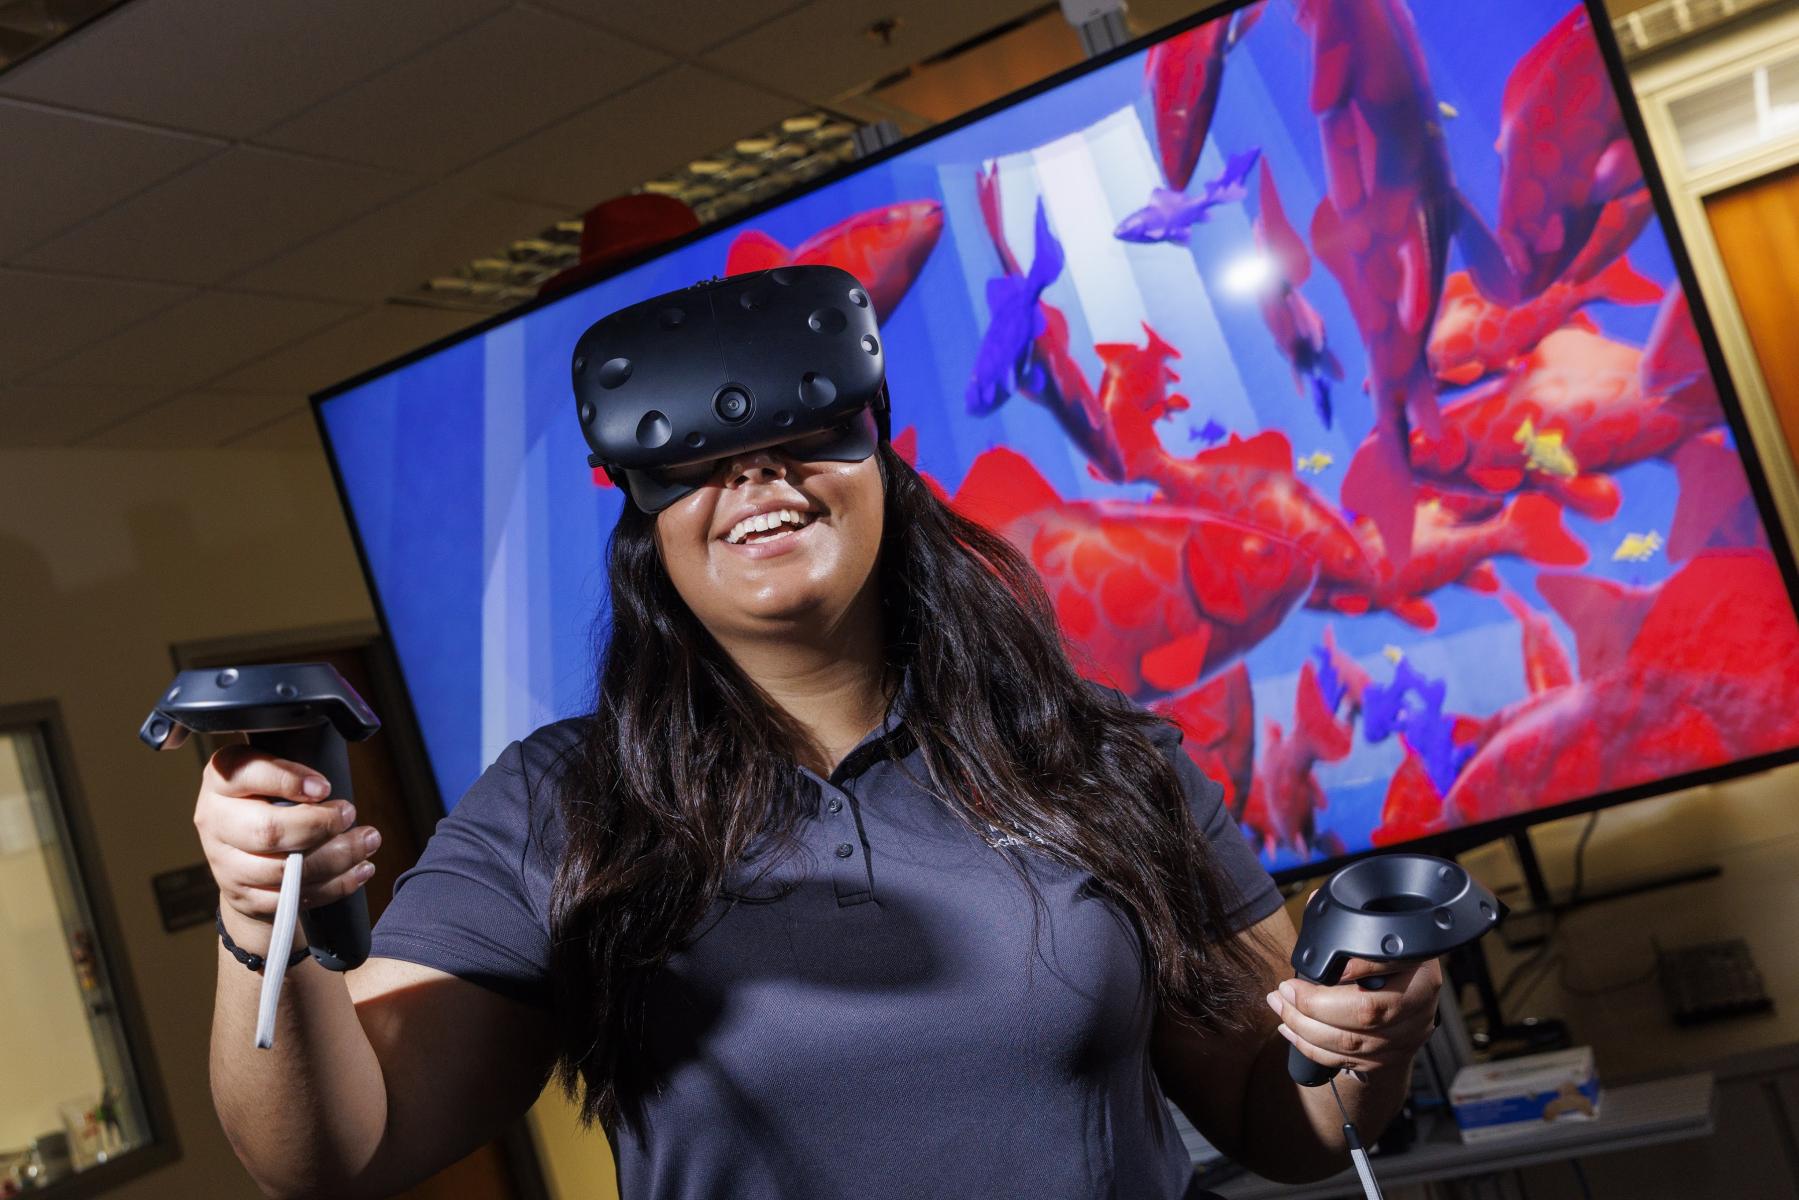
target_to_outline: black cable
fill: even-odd
[[[1571,906],[1580,900],[1584,882],[1584,856],[1586,848],[1603,810],[1595,810],[1590,815],[1588,821],[1577,842],[1573,859],[1573,883],[1566,904]]]
[[[1513,988],[1522,982],[1527,973],[1543,964],[1545,959],[1551,956],[1559,926],[1559,918],[1551,913],[1549,927],[1544,931],[1543,939],[1535,950],[1521,962],[1513,966],[1496,988],[1496,997],[1502,1006],[1510,998]]]
[[[1571,1166],[1582,1195],[1587,1200],[1592,1200],[1592,1192],[1583,1167],[1577,1159],[1571,1158],[1567,1160]]]

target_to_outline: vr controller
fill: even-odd
[[[139,738],[153,749],[170,750],[185,744],[190,733],[246,733],[250,745],[275,756],[312,768],[331,781],[331,798],[352,799],[347,743],[371,737],[381,726],[376,716],[334,668],[319,662],[182,671],[140,727]],[[347,898],[299,912],[299,871],[302,855],[288,855],[264,980],[257,1044],[264,1049],[272,1045],[274,1014],[296,915],[305,930],[310,956],[326,969],[342,972],[358,966],[368,958],[371,937],[366,895],[360,888]],[[294,801],[276,800],[275,805],[292,805]]]
[[[1291,961],[1296,974],[1316,984],[1337,985],[1351,957],[1378,962],[1416,961],[1440,956],[1478,939],[1499,924],[1508,910],[1493,894],[1454,862],[1423,854],[1397,853],[1365,858],[1338,871],[1309,899]],[[1302,1086],[1315,1087],[1331,1081],[1338,1070],[1316,1063],[1290,1046],[1289,1075]],[[1380,990],[1386,977],[1370,976],[1357,981],[1365,990]]]
[[[836,267],[810,264],[713,279],[631,305],[596,321],[579,339],[571,362],[577,414],[590,451],[589,466],[601,468],[646,512],[657,512],[698,487],[694,473],[675,470],[833,430],[839,435],[808,440],[807,458],[828,461],[862,461],[890,434],[882,348],[871,300],[855,276]]]

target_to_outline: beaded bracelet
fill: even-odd
[[[266,964],[266,956],[245,951],[234,942],[228,933],[222,921],[222,908],[215,908],[215,926],[225,949],[237,960],[253,972],[261,972]],[[309,955],[310,951],[305,945],[294,950],[285,969],[290,969]]]

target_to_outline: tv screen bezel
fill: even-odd
[[[335,397],[606,282],[622,274],[801,198],[1138,53],[1200,24],[1222,18],[1258,0],[1223,0],[919,133],[844,164],[803,185],[751,205],[726,221],[707,225],[622,260],[574,290],[528,301],[314,393],[309,403],[383,638],[392,646],[391,627],[324,418],[324,405]],[[1657,162],[1603,0],[1577,0],[1588,13],[1613,92],[1643,170],[1643,177],[1718,391],[1718,397],[1796,617],[1799,622],[1799,571],[1766,475],[1763,451],[1751,432]],[[1391,846],[1381,846],[1270,871],[1283,886],[1325,876],[1358,859],[1399,849],[1452,856],[1544,823],[1739,778],[1799,762],[1799,745],[1783,750],[1462,827]],[[400,672],[407,717],[417,726],[410,680]],[[440,812],[447,811],[434,777],[428,781]]]

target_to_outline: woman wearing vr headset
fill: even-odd
[[[543,727],[505,750],[443,822],[376,927],[370,962],[343,978],[305,964],[290,974],[275,1050],[245,1051],[255,978],[223,958],[212,1056],[217,1106],[240,1157],[271,1195],[382,1195],[429,1175],[496,1134],[555,1076],[612,1142],[624,1200],[929,1197],[1179,1199],[1200,1195],[1157,1085],[1217,1147],[1270,1178],[1311,1179],[1345,1166],[1340,1118],[1330,1097],[1288,1079],[1288,1041],[1322,1064],[1358,1070],[1342,1099],[1364,1132],[1390,1120],[1436,1010],[1436,964],[1393,972],[1383,991],[1309,985],[1286,966],[1296,935],[1273,886],[1171,725],[1076,673],[1043,589],[1023,555],[950,508],[890,445],[880,347],[865,294],[843,271],[814,266],[710,282],[614,313],[584,334],[574,360],[578,409],[595,461],[629,492],[609,547],[611,610],[592,713]],[[325,903],[364,883],[372,840],[341,801],[318,801],[305,769],[236,747],[213,758],[196,815],[234,939],[253,951],[265,944],[282,852],[307,851],[307,903]]]

